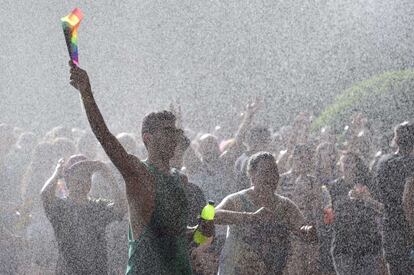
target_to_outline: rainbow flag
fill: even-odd
[[[78,65],[78,52],[77,33],[80,23],[83,18],[83,14],[81,10],[79,8],[75,8],[70,14],[62,18],[61,19],[64,34],[67,46],[71,60],[77,65]]]

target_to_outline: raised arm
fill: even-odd
[[[57,185],[59,179],[63,177],[63,169],[64,159],[60,159],[57,165],[53,174],[47,181],[41,190],[40,195],[43,203],[49,204],[49,203],[53,202],[54,199],[56,199],[55,193]]]
[[[233,167],[234,163],[240,155],[244,150],[243,145],[246,135],[249,130],[254,117],[254,116],[260,108],[262,103],[257,97],[254,101],[247,104],[242,116],[242,120],[234,137],[236,143],[225,152],[219,157],[223,160],[229,165]]]
[[[403,204],[406,218],[409,223],[413,237],[414,235],[414,178],[411,178],[406,181],[403,199]]]
[[[108,156],[115,166],[116,166],[123,176],[127,175],[131,175],[136,167],[136,162],[131,161],[131,158],[116,137],[110,132],[98,107],[93,96],[88,75],[85,71],[75,65],[70,60],[70,74],[71,72],[70,80],[71,80],[70,84],[78,90],[79,90],[89,123],[93,132]]]
[[[255,101],[251,102],[246,105],[246,108],[243,114],[242,122],[241,122],[235,135],[236,144],[236,148],[242,146],[246,135],[249,129],[254,116],[260,108],[262,102],[257,98],[256,97]]]

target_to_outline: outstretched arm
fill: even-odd
[[[71,85],[77,89],[80,93],[89,123],[93,132],[108,156],[113,163],[123,175],[131,175],[137,162],[132,162],[130,156],[117,139],[109,130],[97,105],[93,96],[88,76],[86,72],[75,65],[70,60]]]
[[[247,224],[252,223],[255,213],[247,212],[232,211],[228,210],[221,209],[217,211],[215,215],[215,223],[219,225]]]
[[[255,212],[247,212],[239,211],[235,204],[233,200],[233,196],[231,195],[224,199],[216,208],[215,218],[214,222],[218,225],[251,224],[263,220],[269,219],[272,213],[263,207]]]

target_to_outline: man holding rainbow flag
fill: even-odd
[[[128,203],[130,224],[129,229],[129,258],[126,274],[176,274],[184,275],[192,273],[188,252],[188,235],[194,231],[187,229],[186,218],[187,220],[188,203],[185,193],[185,186],[188,182],[187,177],[170,167],[170,159],[173,157],[178,140],[184,134],[181,129],[176,128],[176,118],[173,113],[166,111],[150,113],[144,117],[141,132],[143,141],[148,152],[148,159],[143,161],[128,153],[113,134],[109,130],[95,101],[87,73],[79,67],[77,57],[71,54],[70,69],[70,84],[79,91],[84,105],[87,117],[93,132],[108,156],[124,178]],[[211,236],[214,230],[213,223],[207,223],[202,226],[204,235]],[[69,49],[70,53],[78,52]]]

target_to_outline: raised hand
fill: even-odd
[[[183,126],[183,120],[181,108],[181,106],[177,101],[175,104],[171,102],[169,108],[171,112],[175,115],[176,119],[176,127],[181,129]]]
[[[257,97],[253,100],[248,102],[243,113],[241,114],[243,118],[252,118],[262,106],[264,102],[264,100],[258,97]]]
[[[58,180],[64,177],[65,160],[62,157],[58,162],[56,166],[55,170],[53,174],[46,182],[42,188],[40,194],[41,194],[41,198],[44,203],[49,203],[56,198],[55,194],[57,186]]]
[[[58,178],[62,178],[64,175],[65,164],[65,160],[64,158],[60,158],[58,162],[55,169],[55,174],[57,177]]]
[[[70,84],[82,93],[83,92],[87,91],[91,91],[91,87],[90,83],[89,78],[86,71],[82,69],[77,66],[70,60],[69,62],[70,68]]]
[[[316,243],[318,240],[318,238],[316,228],[314,225],[305,225],[300,228],[300,234],[304,241],[312,243]]]

